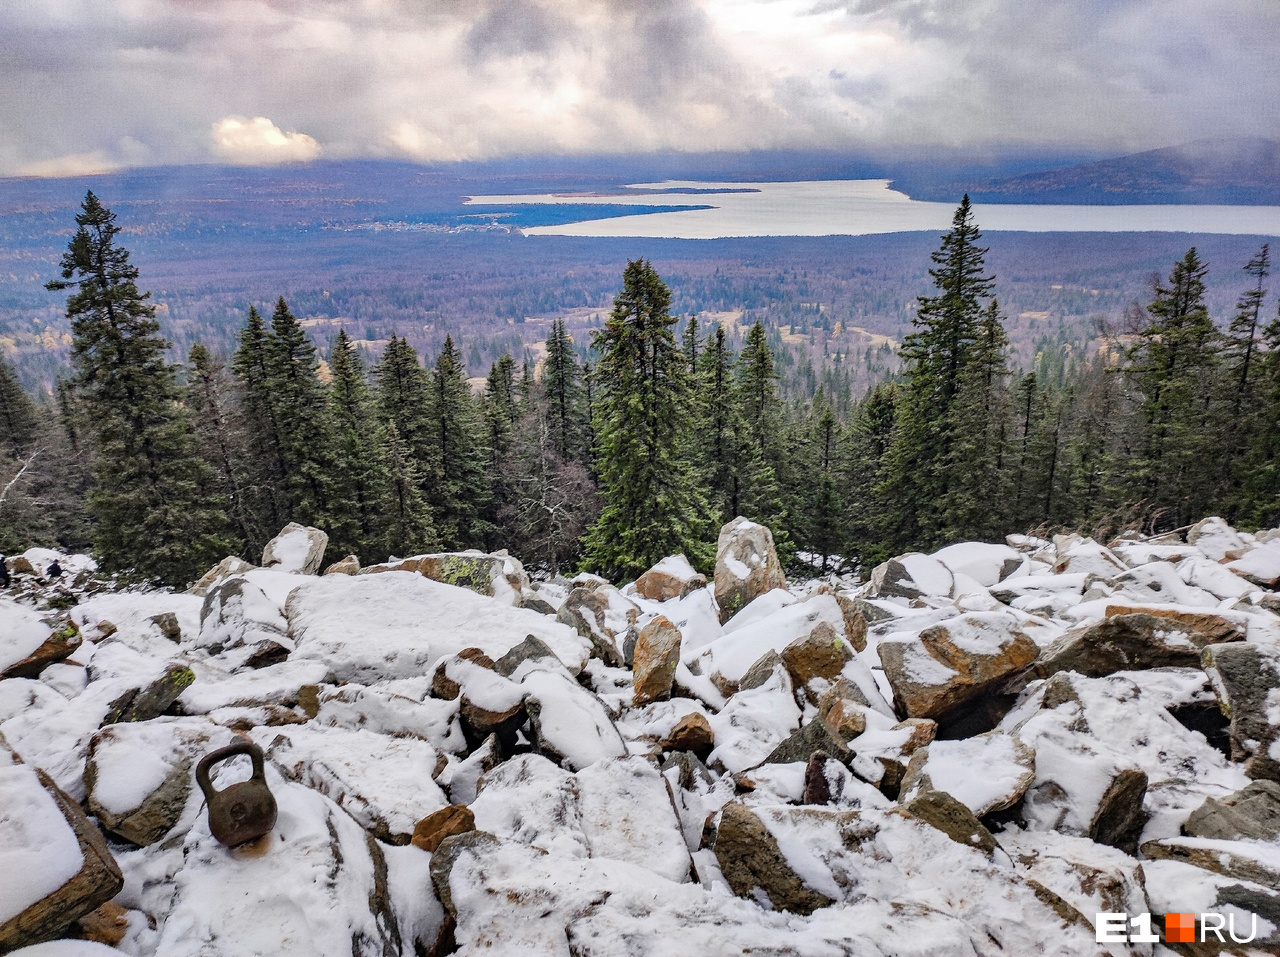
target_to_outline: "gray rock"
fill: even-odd
[[[944,791],[930,790],[919,794],[900,807],[899,811],[907,816],[923,821],[943,832],[954,841],[967,847],[978,848],[989,854],[994,853],[999,845],[991,833],[964,804]]]
[[[1216,615],[1159,615],[1142,612],[1116,615],[1098,623],[1073,629],[1060,637],[1043,653],[1033,669],[1035,676],[1045,678],[1062,671],[1073,671],[1089,677],[1101,677],[1123,670],[1140,670],[1161,667],[1195,667],[1200,664],[1200,651],[1209,644],[1231,640],[1239,635],[1237,627]]]
[[[548,645],[534,635],[529,635],[523,640],[493,662],[493,670],[504,677],[511,678],[527,662],[542,662],[554,668],[563,670],[564,666]]]
[[[760,764],[785,764],[809,761],[812,755],[818,752],[822,752],[847,764],[853,757],[853,752],[847,744],[832,734],[826,723],[819,718],[815,718],[802,726],[781,743],[763,760]]]
[[[328,542],[328,534],[319,529],[290,522],[264,547],[261,565],[265,568],[300,574],[313,575],[319,571]]]
[[[773,589],[786,587],[786,578],[776,553],[772,534],[768,528],[739,516],[723,526],[719,533],[714,574],[714,594],[720,610],[721,622],[725,622],[757,597]]]
[[[1280,647],[1239,642],[1206,647],[1203,660],[1221,709],[1230,720],[1230,736],[1233,760],[1244,761],[1244,770],[1252,778],[1280,781],[1280,760],[1275,755],[1280,737],[1280,711],[1273,703],[1280,694]]]
[[[236,556],[228,556],[215,565],[188,589],[188,593],[204,598],[214,586],[224,580],[251,570],[256,567]]]
[[[1183,826],[1183,832],[1188,836],[1219,840],[1239,840],[1280,841],[1280,784],[1265,779],[1250,784],[1241,790],[1223,798],[1209,798],[1191,814]]]
[[[739,681],[736,688],[720,689],[731,693],[752,690],[765,684],[772,676],[777,668],[782,668],[785,672],[786,666],[778,652],[771,650],[767,651],[751,665]]]
[[[165,713],[170,707],[195,680],[195,673],[187,666],[175,662],[169,664],[162,675],[143,688],[129,691],[114,702],[103,721],[102,726],[118,723],[137,723],[151,720]]]
[[[579,635],[591,642],[593,655],[612,667],[623,667],[625,663],[622,653],[616,641],[616,635],[606,622],[608,599],[596,590],[577,586],[569,593],[556,615],[556,620],[575,629]]]
[[[732,801],[724,806],[716,835],[714,851],[722,873],[734,893],[744,897],[752,897],[762,892],[776,909],[807,915],[832,903],[831,899],[809,888],[788,862],[779,847],[777,841],[751,809]]]

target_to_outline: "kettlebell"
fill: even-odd
[[[255,744],[245,740],[214,750],[202,758],[197,767],[196,780],[207,801],[209,827],[214,837],[228,847],[235,847],[263,836],[271,831],[277,820],[277,804],[265,780],[263,751]],[[248,780],[235,783],[220,791],[215,789],[210,780],[210,769],[214,764],[240,754],[248,754],[252,763],[252,777]]]

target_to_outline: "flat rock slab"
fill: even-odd
[[[1223,840],[1248,840],[1280,842],[1280,783],[1262,780],[1254,782],[1239,791],[1224,798],[1209,798],[1190,815],[1182,828],[1187,836]]]

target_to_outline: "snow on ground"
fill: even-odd
[[[495,598],[401,571],[352,577],[253,569],[216,585],[208,596],[26,583],[19,599],[0,597],[0,666],[27,658],[70,619],[86,639],[69,658],[34,676],[0,680],[0,923],[63,886],[85,858],[35,768],[106,818],[150,807],[171,830],[145,848],[108,834],[124,875],[127,931],[116,952],[139,957],[433,953],[441,927],[452,922],[460,953],[1014,955],[1095,953],[1091,922],[1097,912],[1234,912],[1280,934],[1280,892],[1244,878],[1280,871],[1280,840],[1185,837],[1182,827],[1208,800],[1232,801],[1251,781],[1219,698],[1230,692],[1192,661],[1090,677],[1015,669],[935,720],[902,721],[889,704],[907,679],[925,689],[980,674],[1020,630],[1044,649],[1069,630],[1142,608],[1239,628],[1236,638],[1280,645],[1280,546],[1210,520],[1192,528],[1192,541],[1011,536],[1007,544],[959,543],[877,569],[867,584],[794,582],[756,596],[722,626],[712,586],[653,602],[585,576]],[[267,781],[279,804],[279,821],[259,844],[228,850],[210,834],[203,797],[191,784],[193,758],[242,732],[265,748]],[[559,608],[573,586],[592,588],[607,606],[605,625],[621,651],[628,631],[662,614],[682,632],[675,698],[633,705],[631,668],[593,658],[591,641],[535,608]],[[156,716],[114,731],[101,726],[120,705],[181,664],[196,680]],[[446,840],[431,853],[407,842],[420,823],[449,805],[467,805],[477,832]],[[775,657],[822,624],[842,638],[863,613],[867,648],[830,666],[820,641]],[[945,796],[983,816],[996,850],[919,809]],[[103,948],[82,941],[39,945],[33,957],[87,957]],[[1280,688],[1262,688],[1255,701],[1264,728],[1280,725]],[[91,562],[36,549],[27,554],[42,571],[55,556],[66,569],[91,573]],[[948,645],[946,665],[924,651],[921,634],[941,625]],[[890,642],[905,646],[901,675],[878,652]],[[686,579],[693,569],[667,558],[658,569]],[[77,600],[61,620],[43,597]],[[245,772],[229,763],[214,774],[221,787]],[[1169,649],[1199,645],[1169,630]]]

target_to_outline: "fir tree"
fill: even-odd
[[[698,359],[700,347],[699,336],[699,326],[696,314],[691,314],[686,321],[682,342],[682,349],[687,369],[690,375],[697,375]]]
[[[36,407],[19,383],[16,372],[5,356],[0,353],[0,450],[8,450],[14,457],[23,458],[34,448],[40,428]]]
[[[331,380],[328,395],[331,436],[327,457],[332,464],[332,484],[333,502],[328,530],[335,555],[368,553],[368,548],[381,546],[386,537],[387,499],[387,463],[383,454],[382,439],[360,356],[354,344],[344,331],[340,330],[329,358]]]
[[[815,564],[821,574],[828,573],[832,557],[844,551],[844,517],[845,505],[841,491],[841,465],[843,436],[833,410],[820,391],[807,417],[795,453],[797,460],[795,494],[796,506],[793,510],[794,536],[799,549],[810,553],[810,564]]]
[[[1265,281],[1270,273],[1269,244],[1263,244],[1258,253],[1245,267],[1245,271],[1254,281],[1251,287],[1239,298],[1224,348],[1225,369],[1224,386],[1229,392],[1223,405],[1231,409],[1223,424],[1228,499],[1224,512],[1233,519],[1239,510],[1248,508],[1248,502],[1240,496],[1253,435],[1272,427],[1275,420],[1268,418],[1259,390],[1259,348],[1262,335],[1261,314],[1266,295]]]
[[[486,384],[482,407],[486,435],[487,473],[489,481],[484,519],[486,535],[486,548],[495,549],[509,546],[500,527],[500,513],[508,509],[515,493],[510,474],[501,466],[509,455],[520,416],[514,372],[515,364],[510,354],[505,353],[492,365]]]
[[[697,482],[688,447],[692,440],[684,416],[690,385],[684,359],[674,339],[669,291],[648,261],[630,261],[624,272],[622,288],[604,328],[595,333],[594,342],[601,355],[595,380],[598,389],[595,408],[597,455],[605,509],[586,535],[586,565],[615,580],[635,576],[665,556],[682,552],[697,566],[708,567],[712,556],[706,504]]]
[[[406,339],[392,336],[375,370],[376,398],[382,416],[393,425],[422,476],[437,474],[439,469],[435,426],[432,420],[430,377],[422,365],[416,352]]]
[[[273,336],[256,308],[250,307],[245,327],[241,332],[238,348],[232,359],[232,370],[238,389],[238,401],[235,413],[244,435],[248,454],[245,459],[247,512],[256,517],[248,545],[251,554],[261,548],[289,519],[290,505],[286,487],[288,468],[285,457],[283,430],[276,404],[271,361]]]
[[[694,431],[700,437],[696,447],[705,494],[715,521],[723,525],[742,512],[741,491],[738,472],[736,468],[738,438],[743,431],[740,424],[742,409],[734,398],[734,355],[727,343],[724,328],[717,322],[711,330],[704,348],[697,360],[693,414]]]
[[[128,251],[116,245],[115,216],[89,191],[76,219],[77,229],[61,262],[61,279],[47,283],[49,290],[76,289],[67,302],[67,315],[71,319],[77,391],[90,412],[86,419],[92,431],[96,481],[87,506],[94,525],[94,547],[101,565],[108,570],[128,570],[178,586],[192,580],[227,550],[226,519],[211,492],[210,470],[196,453],[191,427],[181,407],[174,371],[164,358],[168,343],[161,337],[148,294],[137,289],[138,270],[130,264]]]

